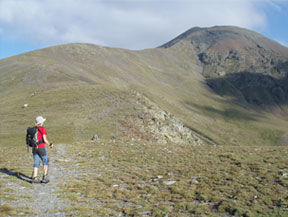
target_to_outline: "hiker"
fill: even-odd
[[[48,175],[48,163],[49,163],[47,150],[46,145],[49,145],[51,149],[54,145],[48,141],[46,136],[47,134],[46,130],[43,126],[43,125],[46,120],[42,116],[38,116],[35,121],[35,125],[38,129],[38,140],[42,142],[41,143],[35,147],[34,146],[32,150],[34,161],[32,177],[32,183],[47,183],[49,182]],[[40,166],[40,159],[42,160],[43,166],[43,177],[41,181],[37,176],[38,170]]]

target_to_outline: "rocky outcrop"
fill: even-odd
[[[149,141],[153,141],[160,144],[174,143],[175,144],[184,144],[201,145],[205,143],[190,129],[184,126],[182,122],[171,114],[159,108],[158,105],[152,102],[146,97],[135,91],[132,91],[132,94],[136,97],[136,101],[138,110],[136,116],[128,116],[127,119],[121,121],[121,124],[126,134],[127,135],[135,139],[139,139]]]
[[[233,73],[246,72],[257,73],[259,72],[276,76],[285,76],[288,72],[288,66],[287,61],[276,56],[269,52],[261,54],[261,50],[255,50],[248,55],[244,51],[231,50],[225,53],[217,52],[213,51],[213,52],[208,51],[204,52],[198,54],[199,61],[203,64],[203,75],[209,77],[213,77],[229,73]]]

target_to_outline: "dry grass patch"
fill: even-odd
[[[164,146],[145,143],[111,143],[107,141],[103,142],[79,144],[71,146],[69,152],[73,157],[73,165],[77,165],[75,176],[71,175],[69,183],[61,186],[63,196],[75,202],[81,207],[87,206],[91,208],[90,213],[99,214],[102,208],[108,216],[108,212],[123,213],[130,215],[150,215],[154,216],[177,215],[215,215],[226,214],[242,216],[268,215],[272,216],[287,215],[288,178],[282,175],[288,170],[288,164],[285,157],[288,152],[287,147],[251,147],[223,146],[186,146],[169,144]]]

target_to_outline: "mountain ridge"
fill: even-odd
[[[209,47],[199,43],[199,49],[189,41],[181,40],[171,46],[137,51],[112,48],[88,44],[71,44],[51,47],[8,58],[0,61],[0,84],[1,100],[3,107],[1,114],[2,121],[1,126],[2,138],[10,138],[11,131],[14,127],[19,141],[21,136],[21,127],[29,124],[36,114],[41,114],[52,120],[51,127],[56,129],[51,135],[63,140],[57,134],[57,120],[63,121],[69,135],[80,135],[71,137],[75,139],[86,139],[97,130],[101,132],[100,136],[109,138],[115,131],[121,120],[107,115],[101,123],[96,123],[89,113],[101,116],[101,110],[92,106],[98,98],[101,102],[102,97],[96,92],[103,92],[107,95],[111,94],[111,90],[119,92],[121,98],[125,98],[127,91],[135,90],[155,103],[164,111],[171,113],[181,120],[186,127],[220,144],[278,144],[282,137],[287,131],[285,117],[287,113],[287,91],[283,85],[273,81],[263,96],[263,89],[254,85],[260,81],[268,81],[256,78],[249,85],[255,86],[257,91],[252,89],[246,93],[247,86],[236,86],[237,82],[247,83],[249,76],[243,73],[242,67],[246,67],[241,61],[241,57],[247,58],[246,53],[234,53],[226,52],[227,47],[219,50],[220,45]],[[285,79],[287,66],[285,61],[281,67],[274,71],[279,59],[273,64],[269,62],[261,62],[266,53],[259,54],[261,48],[258,47],[256,59],[249,52],[249,59],[251,55],[258,64],[246,72],[255,75],[271,76],[276,79]],[[110,111],[108,105],[117,105],[112,94],[110,98],[105,99],[102,106],[104,111]],[[126,109],[133,117],[133,104],[124,103]],[[14,115],[25,118],[20,125],[16,125]],[[118,115],[123,120],[130,115],[121,110]],[[20,106],[28,102],[32,105],[24,111]],[[251,100],[245,97],[253,92],[253,96]],[[84,107],[77,106],[77,99]],[[71,109],[67,114],[65,106]],[[35,93],[40,93],[35,97],[30,97]],[[194,29],[193,34],[200,30]],[[283,60],[288,60],[284,54]],[[4,130],[3,125],[9,126]],[[279,105],[279,95],[281,100]]]

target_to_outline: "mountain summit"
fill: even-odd
[[[190,46],[197,55],[199,60],[204,66],[203,74],[209,77],[221,74],[234,72],[258,72],[267,73],[276,76],[283,76],[288,70],[288,48],[284,47],[278,43],[272,40],[267,38],[260,34],[253,31],[237,27],[227,26],[218,26],[210,28],[202,28],[196,27],[189,30],[167,43],[161,46],[163,48],[168,48],[182,44],[182,46]]]

